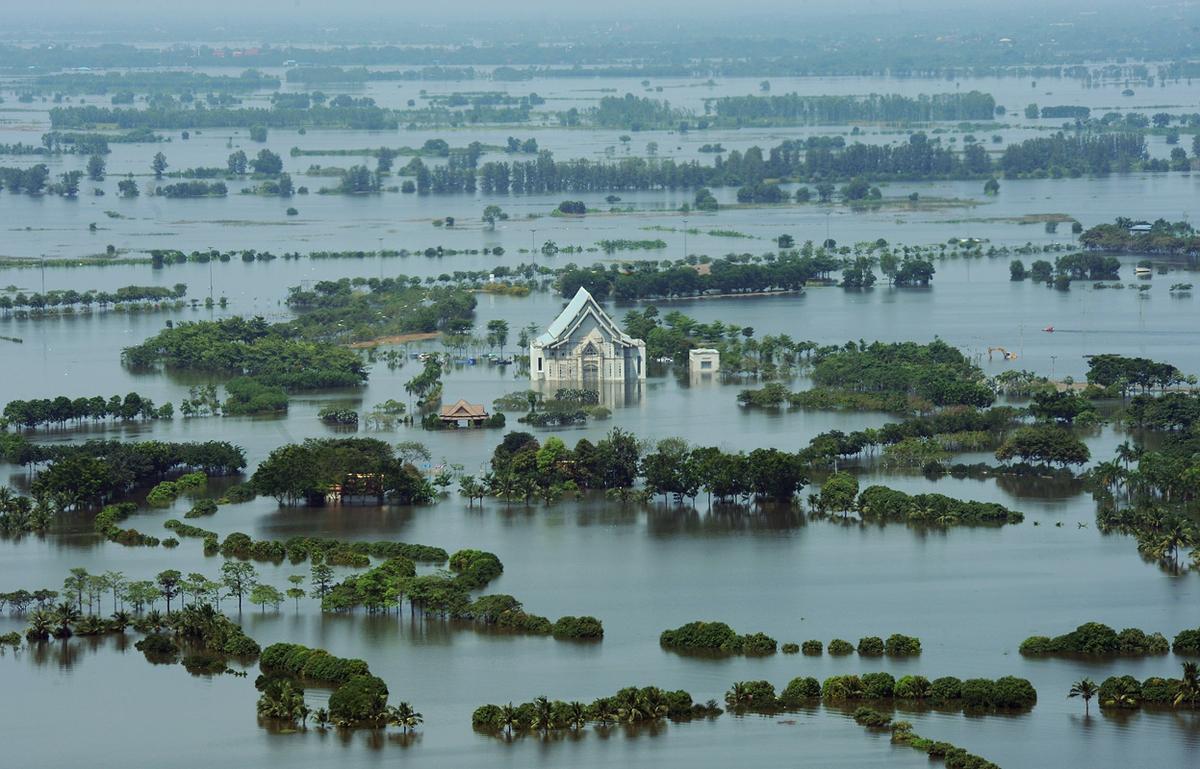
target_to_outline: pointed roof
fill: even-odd
[[[471,404],[464,399],[460,399],[455,403],[451,405],[442,407],[440,411],[440,416],[447,418],[453,417],[458,418],[485,418],[489,416],[483,404]]]
[[[543,334],[539,335],[535,340],[538,345],[545,346],[558,342],[572,330],[589,314],[593,315],[599,323],[611,332],[615,341],[628,345],[634,344],[635,340],[625,334],[585,288],[580,287],[574,296]]]

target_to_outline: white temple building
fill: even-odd
[[[645,380],[646,350],[644,341],[632,338],[622,331],[587,291],[582,287],[545,332],[530,343],[530,381],[574,381],[627,382]]]

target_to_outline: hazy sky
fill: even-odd
[[[789,17],[820,16],[915,14],[932,11],[985,18],[995,15],[1011,16],[1022,9],[1068,14],[1109,7],[1130,9],[1130,3],[1113,0],[1005,0],[999,3],[994,0],[738,0],[734,2],[706,0],[608,0],[602,3],[574,3],[561,0],[446,0],[440,3],[368,0],[120,0],[56,0],[48,14],[46,6],[22,0],[6,1],[5,23],[50,30],[58,24],[70,26],[141,23],[149,27],[163,25],[172,27],[191,22],[207,25],[243,25],[270,20],[288,25],[359,25],[375,21],[394,27],[409,21],[441,23],[452,26],[462,21],[473,23],[485,19],[540,19],[550,22],[568,19],[608,20],[615,21],[676,16],[685,24],[696,21],[784,15]]]

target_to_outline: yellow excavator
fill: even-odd
[[[1002,347],[989,347],[988,350],[989,360],[993,360],[993,352],[998,352],[1002,354],[1004,360],[1016,360],[1018,356],[1016,353],[1008,351],[1008,350]]]

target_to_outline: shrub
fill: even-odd
[[[890,725],[891,721],[890,717],[870,708],[860,707],[853,712],[853,718],[857,724],[870,728],[885,728]]]
[[[818,640],[807,640],[802,643],[801,648],[802,653],[806,655],[818,655],[822,654],[823,648],[823,644]]]
[[[189,511],[185,514],[184,518],[193,518],[211,515],[217,512],[218,506],[216,501],[209,499],[203,499],[197,501]]]
[[[174,641],[170,636],[159,633],[150,633],[143,639],[135,643],[135,648],[147,655],[155,655],[164,656],[173,655],[179,651],[178,647]]]
[[[1102,656],[1163,654],[1167,651],[1166,639],[1157,633],[1149,634],[1135,628],[1127,628],[1118,633],[1112,628],[1101,623],[1089,622],[1079,626],[1073,631],[1056,637],[1032,636],[1023,641],[1019,650],[1024,655],[1070,655]]]
[[[772,684],[764,680],[738,682],[726,693],[726,702],[732,708],[760,711],[770,711],[778,706],[775,690]]]
[[[859,640],[857,648],[858,653],[863,656],[883,656],[885,649],[883,640],[878,637],[864,637]]]
[[[1098,700],[1102,708],[1132,709],[1140,707],[1142,696],[1142,687],[1140,682],[1131,676],[1118,676],[1107,677],[1101,684],[1098,693]]]
[[[604,633],[601,621],[592,616],[564,616],[554,623],[552,630],[553,636],[558,639],[575,639],[598,640],[603,638]]]
[[[992,680],[981,678],[964,680],[961,688],[964,708],[990,708],[995,698],[995,685]]]
[[[527,613],[521,610],[502,612],[497,621],[497,626],[511,629],[530,634],[543,635],[551,634],[553,630],[553,625],[548,619],[542,616]]]
[[[387,707],[388,689],[383,680],[373,675],[357,675],[352,677],[329,696],[329,713],[335,720],[353,723],[378,720],[384,713]]]
[[[810,677],[798,677],[791,680],[779,696],[778,701],[782,707],[795,707],[821,697],[821,686],[817,679]]]
[[[489,731],[500,731],[503,727],[503,710],[498,706],[489,704],[480,707],[475,710],[472,715],[472,724],[474,728]]]
[[[1181,681],[1170,679],[1165,679],[1158,677],[1152,677],[1145,680],[1141,686],[1141,697],[1143,702],[1160,705],[1173,706]]]
[[[0,645],[20,646],[22,640],[21,633],[14,631],[0,635]]]
[[[697,650],[736,653],[741,650],[741,637],[727,624],[720,622],[711,622],[695,621],[671,630],[666,630],[660,636],[660,645],[666,648],[681,650]]]
[[[780,646],[782,653],[787,654],[794,654],[799,653],[800,649],[799,645],[795,643],[785,643]]]
[[[1167,654],[1170,649],[1170,644],[1161,633],[1148,634],[1138,628],[1125,628],[1117,634],[1119,653],[1123,655],[1154,655]]]
[[[885,647],[886,654],[890,656],[908,656],[919,655],[921,652],[921,644],[919,639],[914,637],[897,634],[893,634],[886,640]]]
[[[822,699],[831,702],[836,702],[861,699],[863,695],[863,684],[860,678],[855,675],[831,676],[823,683],[821,693]]]
[[[741,639],[741,645],[743,653],[747,655],[764,655],[776,653],[777,645],[776,640],[762,633],[754,633],[745,635]]]
[[[895,684],[894,695],[897,699],[916,700],[924,700],[932,697],[932,687],[928,679],[919,675],[907,675],[900,678]]]
[[[861,677],[864,697],[868,699],[891,699],[894,693],[895,679],[889,674],[885,672],[864,673]]]
[[[1023,708],[1032,707],[1037,701],[1036,691],[1028,679],[1009,676],[998,678],[994,683],[991,705],[997,708]]]
[[[849,642],[842,639],[832,639],[828,646],[828,650],[831,655],[838,656],[842,656],[850,654],[854,651],[854,647]]]
[[[962,697],[962,691],[963,683],[956,677],[948,676],[935,679],[930,683],[930,700],[942,703],[957,700]]]
[[[1172,649],[1176,654],[1183,654],[1200,655],[1200,628],[1184,630],[1178,633],[1175,637],[1173,642]]]

